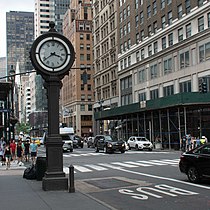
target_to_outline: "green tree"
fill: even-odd
[[[22,132],[25,134],[29,134],[30,130],[30,125],[26,123],[18,123],[16,126],[16,132],[18,135],[21,131]]]

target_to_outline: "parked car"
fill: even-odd
[[[83,138],[77,135],[74,135],[73,138],[73,144],[74,148],[78,148],[79,147],[83,148],[84,144],[84,142]]]
[[[94,139],[94,144],[96,153],[97,152],[99,152],[99,150],[103,150],[105,154],[106,153],[111,153],[115,151],[121,151],[119,152],[124,153],[125,151],[125,145],[124,141],[115,139],[111,136],[109,135],[96,135]]]
[[[153,149],[153,144],[147,139],[145,138],[147,137],[142,137],[132,136],[128,139],[128,143],[127,141],[129,149],[134,148],[137,150],[147,150],[152,151]]]
[[[90,148],[90,147],[94,148],[94,137],[88,137],[87,142],[87,147]]]
[[[197,183],[203,179],[204,178],[210,178],[210,143],[208,143],[203,145],[202,145],[191,150],[182,154],[180,158],[179,167],[179,168],[181,172],[186,174],[190,182]]]

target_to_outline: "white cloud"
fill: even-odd
[[[0,26],[1,30],[0,37],[0,57],[5,57],[6,55],[6,12],[13,11],[19,11],[34,12],[34,0],[0,0],[0,6],[1,10],[0,15]]]

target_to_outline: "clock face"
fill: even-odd
[[[51,72],[57,72],[61,71],[69,66],[72,54],[70,47],[66,44],[67,43],[58,37],[54,36],[48,36],[40,41],[36,47],[35,50],[35,54],[36,62],[40,67],[46,71]]]
[[[50,68],[55,69],[56,69],[62,66],[65,62],[68,56],[67,53],[67,51],[64,45],[60,42],[56,40],[49,40],[45,42],[40,46],[39,52],[40,60],[42,63],[44,65]]]

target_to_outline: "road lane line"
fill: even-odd
[[[93,171],[85,167],[77,165],[74,165],[74,169],[75,169],[81,172],[91,172]]]
[[[149,160],[150,161],[137,161],[137,162],[149,164],[152,166],[153,165],[160,165],[158,166],[164,165],[168,165],[166,164],[153,162]]]
[[[175,164],[167,161],[157,160],[150,160],[151,162],[155,163],[164,164],[162,165],[166,165]]]
[[[126,163],[125,161],[125,163],[117,162],[112,162],[111,164],[117,165],[130,168],[139,167],[136,165],[131,165],[130,163]]]

